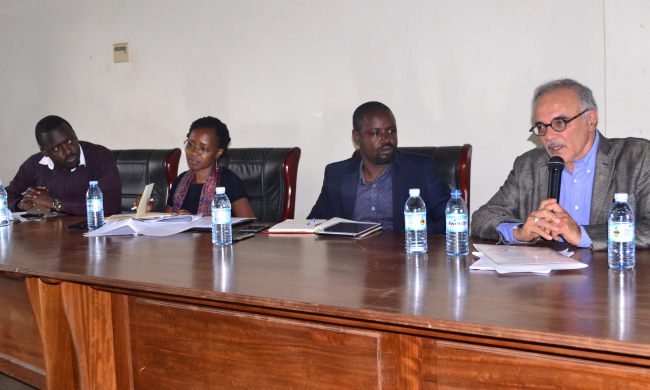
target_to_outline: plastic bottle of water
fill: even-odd
[[[409,189],[410,198],[406,202],[404,207],[405,225],[405,248],[407,253],[415,254],[420,253],[426,253],[428,249],[427,234],[427,217],[426,206],[420,195],[420,189]]]
[[[445,213],[446,215],[446,254],[452,256],[461,256],[468,255],[469,251],[468,211],[465,203],[461,196],[460,190],[452,190],[451,197],[446,207]]]
[[[9,225],[9,211],[7,201],[7,193],[2,185],[2,181],[0,181],[0,227]]]
[[[104,225],[103,195],[99,187],[97,181],[89,181],[90,186],[87,192],[86,198],[87,214],[87,222],[89,230],[94,230],[99,228]]]
[[[615,193],[615,201],[608,213],[608,263],[610,268],[621,269],[633,268],[635,265],[635,220],[633,211],[627,201],[628,197],[626,193]]]
[[[231,204],[225,192],[225,187],[217,187],[215,195],[212,202],[211,212],[212,216],[212,241],[213,245],[223,246],[232,245],[232,241]]]

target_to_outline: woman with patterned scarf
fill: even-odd
[[[194,121],[191,126],[185,142],[185,148],[187,163],[190,170],[180,174],[172,185],[169,198],[164,212],[176,214],[202,214],[206,216],[211,215],[211,203],[217,187],[225,187],[227,195],[231,203],[233,217],[255,217],[249,202],[248,196],[240,179],[235,173],[226,168],[217,165],[217,160],[227,148],[230,142],[229,132],[226,125],[216,118],[208,116]],[[153,208],[153,202],[148,202],[148,212]]]

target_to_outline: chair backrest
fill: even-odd
[[[154,211],[162,212],[166,204],[171,185],[178,175],[178,169],[181,153],[179,148],[165,150],[150,149],[111,150],[118,168],[122,187],[122,200],[121,207],[122,211],[130,211],[136,198],[142,195],[145,186],[150,183],[154,183],[152,194],[154,201]]]
[[[469,211],[470,203],[470,188],[472,147],[469,143],[461,146],[419,147],[398,147],[399,150],[422,154],[430,156],[435,162],[437,173],[450,189],[459,189],[463,198],[466,203]],[[357,149],[354,154],[358,153]]]
[[[297,172],[301,151],[297,146],[292,148],[229,148],[218,160],[219,165],[226,167],[235,173],[241,179],[248,194],[251,206],[258,220],[266,222],[279,222],[290,218],[294,218]]]

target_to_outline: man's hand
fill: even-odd
[[[559,242],[560,235],[565,242],[577,246],[580,242],[582,233],[580,227],[575,220],[571,217],[567,211],[563,209],[555,199],[548,199],[543,201],[540,208],[544,207],[547,210],[553,212],[555,217],[560,220],[555,225],[556,229],[550,230],[554,240]]]
[[[23,199],[19,202],[18,207],[22,210],[27,210],[37,205],[39,205],[48,208],[52,208],[54,199],[49,192],[46,187],[40,186],[36,186],[30,187],[23,193]]]
[[[20,200],[21,201],[17,204],[17,208],[22,211],[26,211],[36,206],[37,205],[30,200],[25,198],[24,198]]]
[[[541,202],[539,209],[535,211],[530,215],[522,226],[514,230],[513,235],[516,240],[524,242],[528,242],[538,237],[541,237],[547,240],[553,240],[558,241],[561,237],[567,242],[573,245],[578,245],[581,238],[581,231],[580,227],[573,219],[558,203],[556,199],[550,198]]]

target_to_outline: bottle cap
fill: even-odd
[[[413,188],[415,189],[409,189],[409,194],[411,197],[415,197],[420,195],[420,190],[417,188]]]
[[[216,190],[216,194],[225,194],[225,187],[217,187]]]
[[[628,194],[626,193],[616,193],[615,196],[615,202],[627,202],[628,198]]]
[[[459,190],[452,190],[451,192],[451,196],[454,198],[460,198],[461,196],[461,191]]]
[[[94,185],[98,185],[98,181],[90,181],[89,183],[91,186]]]

